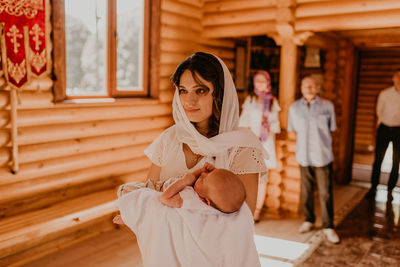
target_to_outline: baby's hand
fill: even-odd
[[[215,168],[215,166],[207,162],[206,161],[203,167],[204,170],[208,172],[210,172],[214,170]]]
[[[115,216],[113,219],[113,223],[121,225],[124,225],[124,223],[121,216],[119,215]]]

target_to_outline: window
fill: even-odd
[[[115,97],[134,96],[148,96],[154,94],[149,89],[150,78],[148,70],[152,62],[156,63],[154,55],[150,55],[150,38],[159,39],[159,12],[153,12],[158,10],[160,1],[138,0],[53,0],[52,7],[53,22],[54,64],[54,72],[56,77],[55,92],[56,101],[69,98]],[[152,22],[150,18],[150,9],[152,13]],[[158,51],[154,48],[153,54]]]

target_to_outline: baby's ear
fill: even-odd
[[[207,198],[205,198],[204,201],[208,206],[211,206],[211,201]]]

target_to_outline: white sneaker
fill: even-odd
[[[314,228],[314,224],[310,222],[306,221],[302,223],[298,230],[300,234],[301,233],[305,233],[310,231]]]
[[[324,230],[323,228],[323,233],[329,242],[334,243],[332,244],[336,244],[340,242],[340,239],[335,230],[331,228],[325,228]]]

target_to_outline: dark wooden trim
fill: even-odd
[[[51,0],[52,20],[52,43],[53,49],[52,53],[53,57],[53,73],[52,78],[54,81],[54,85],[53,89],[54,95],[54,101],[57,102],[63,101],[66,97],[66,78],[65,41],[65,17],[64,0]]]
[[[149,96],[153,98],[158,98],[159,93],[160,71],[160,56],[161,52],[160,48],[161,34],[161,0],[152,0],[150,1],[146,1],[147,3],[151,3],[149,19],[150,28],[149,43],[150,41],[149,50],[149,55],[148,76]]]
[[[352,178],[352,164],[353,158],[354,136],[355,128],[356,106],[356,88],[357,82],[358,54],[357,50],[352,43],[348,41],[346,48],[346,57],[347,61],[345,66],[344,79],[342,114],[342,130],[340,134],[339,149],[339,157],[338,162],[340,167],[339,172],[336,177],[336,181],[341,184],[348,184]]]
[[[116,20],[116,0],[108,0],[107,2],[108,6],[107,11],[107,67],[106,90],[107,88],[108,97],[115,95],[116,82],[117,56],[117,41],[118,35],[117,37]]]

